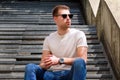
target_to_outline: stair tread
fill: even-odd
[[[34,29],[34,26],[37,27],[47,28],[45,27],[50,28],[48,27],[56,28],[56,25],[46,25],[48,24],[44,25],[38,25],[32,24],[34,25],[28,24],[18,24],[20,25],[14,24],[1,24],[0,27],[31,27],[32,28],[33,27]],[[71,27],[79,28],[83,28],[81,27],[86,28],[84,27],[88,28],[90,27],[91,28],[95,28],[95,26],[93,25],[71,25]]]
[[[33,41],[31,40],[32,41],[23,40],[25,41],[21,40],[0,40],[0,46],[1,44],[0,48],[4,48],[6,44],[6,48],[9,48],[7,49],[12,48],[18,47],[16,46],[18,45],[22,45],[20,46],[25,45],[29,45],[27,46],[31,45],[29,46],[36,45],[40,45],[38,46],[43,45],[43,41],[39,40],[34,41],[36,40]],[[99,41],[95,40],[87,40],[88,46],[89,44],[92,48],[92,45],[94,48],[94,44],[96,46],[98,46],[100,45]]]
[[[24,49],[20,49],[18,48],[16,49],[10,49],[0,50],[0,53],[12,53],[17,52],[15,53],[22,52],[28,52],[36,54],[42,53],[42,49],[38,48],[40,49],[27,49],[27,50],[23,48]],[[99,49],[89,49],[88,52],[92,52],[96,53],[99,52],[103,52],[103,50]],[[18,47],[19,47],[19,46],[18,45]]]
[[[17,35],[7,36],[8,35],[4,36],[1,35],[0,37],[1,41],[3,39],[9,39],[7,40],[11,39],[15,40],[13,39],[44,39],[46,36],[45,35],[41,36],[38,35],[32,36],[23,35],[25,36],[22,35],[18,36]],[[97,38],[97,35],[86,35],[87,38]]]
[[[25,66],[26,65],[20,66],[22,65],[17,66],[11,65],[1,65],[0,70],[0,72],[24,72]],[[96,72],[101,71],[109,71],[111,69],[108,67],[92,67],[94,66],[91,67],[87,65],[86,69],[87,67],[87,71],[91,72],[96,71]]]
[[[14,79],[17,78],[15,79],[20,79],[18,78],[23,79],[24,75],[25,74],[19,73],[21,74],[17,73],[19,74],[13,73],[11,74],[4,74],[0,75],[0,79],[4,79],[2,78],[6,79],[10,79],[9,78]],[[105,79],[109,78],[112,78],[112,75],[110,74],[93,74],[95,75],[91,74],[87,74],[87,77],[85,78],[89,78],[93,79],[96,78],[94,79],[102,78],[100,79],[105,78],[103,79],[107,78]]]
[[[0,63],[1,64],[12,64],[19,65],[17,64],[21,65],[25,65],[29,63],[33,63],[38,64],[41,62],[39,61],[3,61],[1,62]],[[87,65],[88,65],[97,64],[95,65],[100,64],[108,64],[108,61],[106,60],[99,60],[95,61],[87,61]]]

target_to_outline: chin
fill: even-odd
[[[71,25],[67,25],[68,29]]]

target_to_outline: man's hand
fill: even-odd
[[[59,58],[53,55],[49,58],[52,60],[52,65],[57,65],[59,62]]]
[[[40,66],[44,69],[49,69],[52,65],[52,60],[49,58],[53,56],[51,55],[50,55],[45,57],[44,56],[44,60],[43,58],[40,64]]]
[[[57,57],[53,55],[49,55],[49,56],[44,57],[44,60],[43,58],[40,64],[40,66],[44,69],[48,69],[53,65],[55,65],[59,63],[59,58],[57,58]]]

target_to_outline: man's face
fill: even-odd
[[[71,25],[71,21],[70,17],[68,17],[72,15],[70,15],[70,11],[65,9],[60,9],[58,12],[57,16],[55,18],[54,16],[54,21],[55,21],[58,27],[59,28],[66,29],[70,27]],[[68,16],[68,15],[69,15],[69,16]]]

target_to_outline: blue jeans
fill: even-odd
[[[25,72],[24,80],[86,80],[86,65],[83,59],[79,58],[80,59],[76,59],[73,63],[71,69],[72,70],[68,70],[56,71],[48,71],[43,69],[38,65],[34,64],[30,64],[26,65]]]

